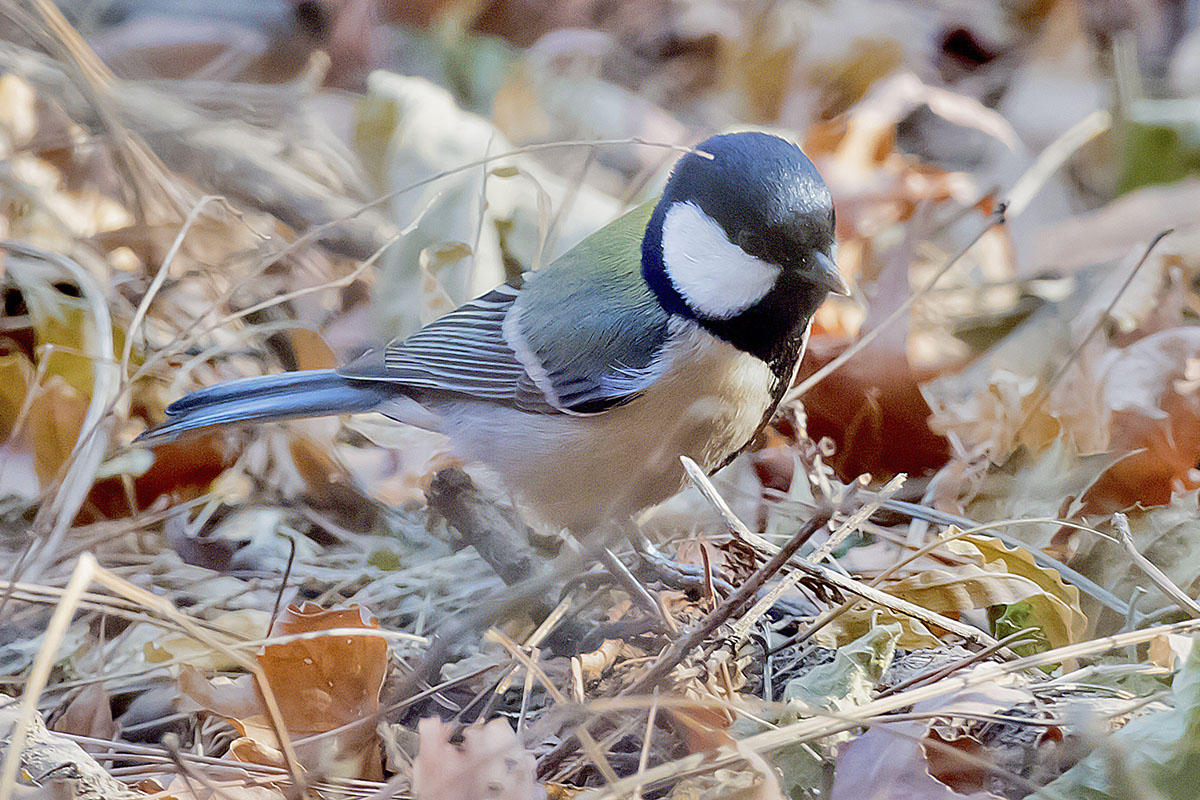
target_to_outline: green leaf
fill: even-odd
[[[1018,645],[1011,648],[1020,655],[1027,656],[1046,651],[1052,648],[1044,633],[1040,628],[1039,621],[1033,605],[1027,601],[1021,601],[1013,604],[994,606],[987,611],[992,634],[995,638],[1000,639],[1029,628],[1035,628],[1033,632],[1026,634],[1026,638],[1033,638],[1038,641]]]
[[[1173,683],[1173,709],[1141,717],[1102,741],[1097,750],[1045,788],[1046,797],[1068,797],[1072,800],[1138,800],[1152,796],[1168,800],[1193,800],[1197,795],[1197,778],[1200,774],[1200,646],[1195,646],[1195,638],[1189,656]]]
[[[817,666],[789,682],[784,689],[784,700],[800,702],[810,707],[835,711],[850,708],[868,702],[873,696],[874,688],[882,678],[891,662],[902,631],[900,625],[893,623],[877,626],[859,639],[839,649],[831,662]]]
[[[876,687],[891,663],[903,631],[900,624],[877,624],[863,636],[839,649],[831,662],[814,667],[802,675],[788,682],[783,693],[791,712],[777,722],[786,724],[819,709],[837,712],[846,711],[871,700]],[[830,777],[822,755],[830,755],[804,743],[799,743],[775,750],[769,757],[771,763],[781,771],[781,787],[787,797],[811,796],[814,788],[827,784]],[[845,734],[827,739],[824,743],[827,748],[849,736]]]
[[[380,570],[389,572],[399,570],[404,566],[403,561],[398,554],[390,550],[381,548],[371,553],[367,560],[370,565]]]

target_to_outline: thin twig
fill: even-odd
[[[941,628],[984,647],[995,644],[996,640],[979,629],[889,594],[822,565],[799,561],[792,566],[847,593],[856,595],[899,614],[914,618],[926,624]],[[692,460],[684,457],[683,462],[689,477],[700,492],[714,507],[735,534],[760,551],[775,553],[778,547],[749,529],[732,511],[700,467]]]
[[[150,306],[168,277],[170,268],[188,233],[198,220],[201,213],[208,204],[219,200],[228,204],[225,198],[213,195],[205,195],[195,204],[177,233],[150,284],[138,305],[126,333],[120,361],[120,376],[126,378],[136,336],[147,315]]]
[[[643,739],[641,752],[639,756],[638,773],[642,773],[647,769],[652,740],[659,706],[659,695],[656,688],[653,695],[653,701],[648,712],[645,732]],[[636,800],[641,800],[642,794],[642,788],[639,784],[632,793]]]
[[[280,607],[285,590],[294,565],[297,550],[295,537],[290,536],[286,536],[289,543],[289,553],[285,568],[280,580],[279,588],[276,594],[272,610],[269,619],[266,634],[269,637],[277,619]]]
[[[996,645],[972,654],[932,672],[920,674],[879,692],[875,697],[885,697],[923,684],[935,682],[996,653],[1003,647],[1017,647],[1024,643],[1032,643],[1038,641],[1032,638],[1028,639],[1024,638],[1038,629],[1030,627],[1015,632],[998,641]]]
[[[864,523],[870,516],[876,512],[885,500],[901,487],[906,476],[902,473],[888,483],[877,497],[864,505],[854,513],[833,532],[823,544],[807,557],[808,563],[816,563],[825,558],[832,549],[830,542],[839,542]],[[734,627],[732,638],[736,641],[743,641],[749,634],[750,630],[756,622],[774,603],[782,594],[795,586],[806,576],[802,571],[796,570],[782,580],[769,592],[759,599],[754,606]]]
[[[1048,381],[1040,385],[1013,436],[1017,439],[1047,399],[1053,389],[1078,358],[1087,344],[1101,329],[1108,320],[1112,311],[1163,238],[1173,233],[1173,229],[1165,229],[1154,236],[1109,303],[1086,334],[1077,344],[1059,366]]]
[[[1008,213],[1010,219],[1020,215],[1050,178],[1056,172],[1083,146],[1110,128],[1112,123],[1111,113],[1098,109],[1076,123],[1042,150],[1033,163],[1013,185],[1007,195],[1009,204]]]
[[[1113,526],[1117,531],[1121,542],[1131,559],[1161,590],[1173,599],[1194,618],[1200,618],[1200,605],[1184,591],[1159,568],[1139,551],[1133,539],[1127,516],[1122,513],[1115,513],[1112,518]]]
[[[26,740],[32,728],[37,709],[37,702],[47,682],[56,659],[57,649],[66,633],[79,601],[98,568],[97,563],[92,555],[86,552],[80,559],[64,590],[62,599],[56,607],[46,628],[41,646],[31,668],[29,677],[21,697],[18,717],[9,739],[6,753],[0,773],[0,800],[12,800],[16,789],[16,781]]]
[[[695,648],[702,644],[708,636],[750,600],[770,577],[774,576],[805,542],[829,522],[833,509],[826,508],[817,511],[765,565],[759,569],[717,607],[688,632],[660,654],[641,676],[619,694],[623,696],[644,694],[657,688],[662,680]],[[553,769],[572,753],[579,744],[575,737],[566,737],[539,761],[538,772],[543,775]],[[587,723],[579,726],[579,735],[587,733]]]
[[[86,412],[75,443],[60,473],[61,479],[51,500],[42,504],[33,522],[33,531],[47,534],[40,551],[29,568],[34,579],[47,567],[50,559],[57,558],[64,545],[66,533],[94,482],[95,474],[106,451],[108,442],[107,431],[113,421],[107,413],[119,390],[119,377],[115,361],[111,314],[103,290],[91,274],[71,258],[27,244],[0,241],[0,248],[19,258],[52,264],[70,276],[79,289],[92,317],[93,335],[84,337],[84,349],[92,364],[92,389]]]
[[[1008,675],[1150,641],[1158,636],[1171,634],[1190,635],[1200,631],[1200,620],[1187,620],[1182,622],[1127,632],[1049,650],[1006,663],[991,662],[980,665],[968,675],[954,676],[887,697],[872,700],[832,719],[825,713],[741,739],[739,750],[723,749],[715,755],[710,751],[690,755],[658,766],[582,796],[588,800],[621,797],[638,785],[651,785],[676,778],[683,773],[699,767],[710,771],[735,765],[744,761],[741,750],[750,749],[759,752],[771,751],[780,747],[823,737],[866,724],[882,715],[901,708],[999,680]]]
[[[1029,549],[1027,544],[1012,534],[1002,530],[1003,526],[1013,525],[1050,523],[1088,532],[1101,537],[1107,536],[1093,527],[1056,517],[1034,518],[1013,518],[981,524],[969,518],[952,514],[928,506],[892,498],[884,501],[883,508],[916,519],[943,525],[954,525],[969,533],[988,531],[1008,546],[1027,550],[1039,566],[1056,570],[1063,578],[1081,591],[1122,617],[1129,617],[1129,604],[1092,580],[1040,549]],[[1138,613],[1134,619],[1140,624],[1145,619],[1145,615]]]
[[[640,678],[633,682],[622,694],[642,694],[654,687],[693,649],[701,644],[714,631],[753,598],[764,584],[779,571],[806,542],[829,522],[832,516],[832,509],[826,508],[817,511],[770,559],[699,623],[662,653]]]
[[[838,369],[869,345],[879,336],[905,315],[918,300],[929,292],[942,277],[969,252],[971,248],[996,226],[1004,224],[1006,209],[1005,203],[1000,203],[976,235],[943,265],[929,280],[925,285],[911,295],[874,328],[866,333],[835,358],[803,381],[790,389],[780,406],[785,406],[799,399],[819,382]]]

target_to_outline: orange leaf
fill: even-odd
[[[382,764],[374,723],[387,666],[387,644],[381,636],[344,633],[320,635],[322,631],[341,629],[379,630],[378,622],[357,605],[341,609],[324,609],[310,602],[300,607],[290,605],[272,628],[272,635],[317,634],[297,641],[266,645],[257,656],[269,688],[280,709],[285,728],[292,737],[307,737],[347,726],[332,737],[325,737],[297,746],[297,756],[305,767],[344,777],[381,780]],[[261,695],[251,676],[204,680],[196,669],[184,664],[178,679],[182,693],[205,709],[229,718],[248,741],[241,742],[233,755],[258,763],[278,764],[280,746]]]
[[[291,730],[309,733],[323,732],[372,715],[377,711],[387,664],[387,642],[380,636],[337,635],[320,637],[265,646],[258,659],[279,702],[286,723]],[[315,632],[343,628],[380,629],[377,620],[365,617],[363,609],[357,605],[342,609],[325,609],[307,602],[299,607],[292,605],[280,616],[272,630],[272,636]]]

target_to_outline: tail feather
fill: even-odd
[[[167,409],[167,421],[141,434],[137,441],[167,441],[191,430],[246,421],[268,421],[362,412],[375,409],[395,393],[384,383],[348,380],[333,370],[310,370],[228,381],[190,394],[171,404]]]

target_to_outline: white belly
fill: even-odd
[[[652,388],[627,404],[592,416],[538,415],[490,404],[470,404],[442,410],[444,428],[463,457],[486,463],[547,522],[582,532],[609,520],[629,516],[678,492],[685,478],[679,456],[688,455],[707,470],[715,469],[751,439],[771,404],[776,379],[765,363],[708,334],[696,325],[688,324],[686,333],[672,348],[665,370]]]

